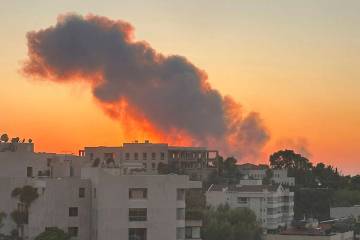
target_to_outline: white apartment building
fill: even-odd
[[[294,215],[293,209],[294,203],[294,193],[282,187],[281,185],[277,186],[273,186],[259,185],[259,180],[246,180],[240,182],[240,184],[236,186],[230,186],[212,185],[206,193],[206,198],[207,204],[215,207],[221,204],[227,204],[232,208],[238,208],[242,207],[251,209],[256,215],[263,228],[270,231],[290,226]]]
[[[109,240],[113,239],[136,240],[170,240],[185,239],[200,240],[200,233],[201,221],[185,221],[185,189],[192,188],[201,188],[201,182],[189,180],[189,176],[172,174],[166,175],[158,175],[147,172],[124,172],[122,166],[113,165],[109,167],[105,165],[99,168],[89,167],[90,163],[84,156],[63,155],[43,153],[34,153],[33,148],[28,151],[13,151],[0,152],[0,212],[5,212],[7,216],[0,232],[8,234],[17,227],[10,216],[12,211],[19,208],[19,201],[11,197],[11,193],[15,188],[30,185],[37,189],[39,196],[31,205],[29,209],[28,223],[25,225],[24,232],[26,239],[32,240],[47,228],[58,227],[71,234],[73,239],[86,240]],[[159,146],[158,151],[161,162],[163,147]],[[127,150],[134,156],[130,146]],[[107,153],[107,149],[102,153]]]
[[[185,220],[185,189],[192,188],[201,188],[201,182],[193,181],[189,181],[189,177],[185,175],[122,175],[113,169],[89,168],[84,168],[82,174],[82,178],[86,179],[90,179],[92,187],[92,204],[91,213],[92,239],[97,240],[127,239],[132,240],[185,239],[185,233],[186,227],[195,233],[200,231],[200,226],[187,226]],[[192,239],[200,239],[200,235],[197,236]]]
[[[266,175],[266,171],[270,168],[266,165],[257,165],[249,163],[245,163],[245,164],[238,165],[238,168],[241,174],[243,174],[245,178],[246,177],[254,179],[264,179]],[[288,186],[295,186],[295,178],[293,177],[289,177],[288,174],[288,170],[286,169],[271,169],[273,176],[271,180],[278,184],[280,184]]]
[[[216,170],[215,163],[218,159],[218,151],[208,149],[201,147],[182,147],[168,146],[168,144],[158,143],[150,143],[149,141],[141,142],[136,141],[132,143],[124,143],[123,146],[113,147],[106,147],[102,146],[96,147],[86,147],[78,153],[79,155],[84,157],[93,163],[97,162],[96,166],[105,166],[110,167],[123,165],[143,166],[144,172],[153,174],[158,172],[158,169],[161,164],[166,164],[174,170],[178,169],[174,172],[182,172],[191,176],[191,179],[204,180],[212,171]]]

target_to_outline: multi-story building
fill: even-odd
[[[101,239],[107,240],[118,239],[140,240],[161,239],[185,239],[185,231],[186,227],[191,227],[196,228],[196,226],[187,226],[185,219],[185,190],[189,188],[201,188],[201,182],[189,181],[189,177],[185,175],[123,175],[113,169],[89,168],[83,169],[82,178],[90,179],[92,188],[91,227],[92,225],[92,234],[94,240]]]
[[[29,207],[27,221],[23,228],[24,236],[30,240],[48,228],[57,227],[71,234],[74,239],[85,240],[109,240],[113,239],[144,240],[193,239],[200,240],[200,230],[201,222],[185,221],[185,189],[192,188],[201,188],[201,182],[189,180],[189,176],[172,174],[166,175],[158,175],[151,172],[125,172],[121,166],[122,162],[116,162],[111,165],[105,164],[101,167],[91,167],[92,163],[83,156],[63,155],[32,152],[33,148],[28,151],[12,151],[0,152],[0,212],[5,212],[7,216],[3,222],[4,226],[0,229],[0,233],[8,234],[17,227],[10,214],[23,204],[11,195],[14,189],[29,185],[36,189],[38,196]],[[162,161],[161,152],[165,151],[158,145],[159,161]],[[133,154],[129,145],[126,151]],[[109,153],[107,149],[102,153]],[[116,154],[112,157],[116,160]]]
[[[86,164],[86,159],[77,155],[69,154],[60,154],[52,153],[34,152],[34,143],[0,143],[3,150],[0,153],[0,177],[30,177],[28,178],[37,177],[69,177],[80,176],[81,167]],[[7,150],[10,145],[14,146],[13,150]]]
[[[99,166],[109,166],[132,165],[137,164],[143,167],[144,171],[148,173],[157,173],[160,165],[163,164],[168,165],[171,171],[184,173],[188,175],[193,179],[200,180],[205,180],[212,171],[216,171],[216,162],[218,159],[218,151],[208,149],[201,147],[180,147],[168,146],[168,144],[156,143],[151,143],[148,141],[141,143],[137,141],[133,143],[124,143],[123,146],[115,147],[86,147],[78,153],[80,155]]]
[[[227,204],[232,208],[239,208],[241,207],[250,209],[256,214],[258,221],[263,225],[261,226],[269,232],[281,228],[285,228],[290,225],[293,218],[294,194],[280,185],[274,186],[261,185],[261,180],[241,180],[239,185],[233,186],[212,185],[206,193],[206,198],[207,204],[215,207],[221,204]]]
[[[266,165],[257,165],[249,163],[245,163],[245,164],[238,165],[239,172],[246,177],[248,177],[252,179],[264,179],[266,176],[266,171],[270,168]],[[280,184],[288,186],[295,186],[295,178],[293,177],[289,177],[288,174],[288,170],[286,169],[271,169],[273,175],[271,179],[273,181],[278,184]]]

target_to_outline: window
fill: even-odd
[[[72,217],[77,217],[78,215],[78,208],[76,207],[70,207],[69,210],[69,216]]]
[[[70,177],[73,177],[74,175],[74,170],[73,166],[70,166],[69,169],[69,173]]]
[[[176,230],[176,239],[185,239],[185,228],[183,227],[178,227]]]
[[[96,198],[96,188],[94,188],[94,198]]]
[[[33,168],[31,167],[27,167],[27,177],[33,177]]]
[[[79,187],[79,198],[84,198],[85,196],[85,188],[81,187],[80,189]]]
[[[47,167],[50,167],[51,165],[52,158],[51,160],[51,158],[47,158]]]
[[[125,153],[125,160],[129,160],[130,158],[130,153]]]
[[[129,190],[129,199],[146,199],[147,197],[147,189],[145,188],[132,188],[130,189]]]
[[[181,200],[181,201],[185,200],[185,189],[177,189],[177,200]]]
[[[113,160],[114,158],[114,153],[104,153],[104,159],[107,160]]]
[[[129,228],[128,235],[128,239],[131,240],[146,240],[147,238],[147,229],[145,228]]]
[[[152,160],[155,160],[156,158],[156,153],[154,152],[153,151],[151,157],[152,155]]]
[[[165,153],[163,152],[161,152],[161,160],[164,160],[165,158]]]
[[[78,235],[78,227],[68,227],[68,234],[72,237],[77,237]]]
[[[143,166],[146,170],[147,168],[147,163],[143,163]]]
[[[246,204],[248,202],[248,198],[244,197],[238,197],[237,200],[239,204]]]
[[[156,168],[156,164],[154,163],[152,163],[152,170],[155,170]]]
[[[143,160],[147,160],[147,153],[145,152],[143,152]]]
[[[200,227],[186,227],[186,230],[185,235],[186,239],[199,239],[200,237]]]
[[[177,208],[176,214],[177,220],[185,220],[185,209],[183,208]]]
[[[147,209],[145,208],[130,208],[129,211],[129,221],[146,221],[147,219]]]
[[[137,160],[138,160],[138,153],[134,153],[134,159]]]

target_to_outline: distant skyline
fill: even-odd
[[[360,2],[355,0],[343,1],[324,0],[314,1],[228,1],[224,2],[199,0],[190,2],[177,1],[62,1],[56,4],[46,1],[10,1],[4,0],[0,12],[2,53],[0,57],[0,73],[2,113],[0,119],[0,131],[22,138],[33,138],[37,151],[75,152],[86,145],[119,145],[123,142],[135,140],[122,138],[122,129],[119,123],[109,118],[96,106],[89,87],[81,82],[75,85],[50,83],[30,80],[19,73],[22,63],[27,57],[26,32],[43,29],[55,24],[58,15],[70,12],[85,14],[91,13],[129,22],[134,26],[136,39],[148,41],[156,50],[165,54],[178,54],[186,57],[193,63],[208,74],[209,82],[224,95],[231,95],[242,105],[245,112],[255,111],[259,113],[270,134],[270,138],[257,162],[265,162],[273,151],[283,148],[292,148],[306,155],[314,162],[323,162],[334,165],[346,173],[356,173],[360,171],[358,152],[360,145],[360,68],[360,30],[358,26],[360,19]]]

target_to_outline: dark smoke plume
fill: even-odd
[[[129,23],[121,21],[114,21],[103,17],[91,15],[84,17],[73,14],[60,16],[56,25],[40,31],[32,31],[27,34],[29,58],[23,68],[24,74],[58,82],[88,81],[92,88],[93,94],[96,99],[108,114],[116,118],[120,118],[118,108],[121,108],[121,102],[125,101],[158,129],[167,134],[171,134],[174,129],[189,135],[195,143],[220,146],[228,154],[234,154],[240,157],[255,156],[268,139],[268,134],[263,126],[258,114],[254,113],[244,116],[239,105],[232,98],[223,96],[208,83],[206,73],[195,66],[185,58],[177,55],[165,56],[157,52],[147,43],[143,41],[136,41],[133,36],[133,28]],[[125,129],[126,124],[122,123]]]

